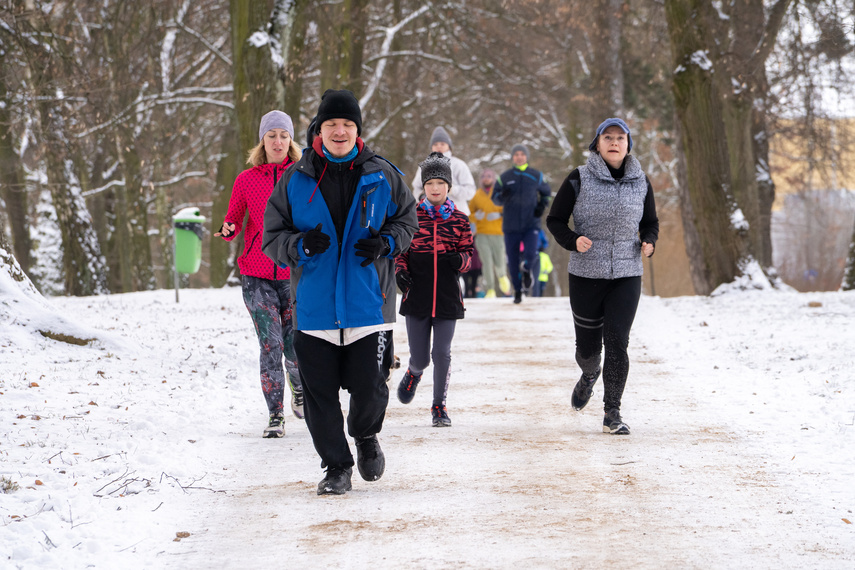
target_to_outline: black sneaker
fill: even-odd
[[[521,303],[522,299],[522,291],[517,289],[514,293],[514,299],[513,304],[517,304]]]
[[[630,428],[622,420],[618,408],[612,408],[605,413],[603,424],[603,432],[618,435],[626,435],[630,434]]]
[[[280,412],[270,414],[268,426],[264,429],[263,436],[265,438],[280,438],[285,435],[284,424],[284,415]]]
[[[423,376],[419,375],[417,376],[411,373],[408,368],[398,386],[397,394],[398,398],[401,403],[408,404],[413,400],[418,384]]]
[[[352,467],[345,468],[341,467],[329,467],[326,471],[326,475],[322,481],[318,484],[317,495],[323,495],[330,494],[337,495],[341,495],[352,489],[351,479],[352,473]]]
[[[531,290],[533,280],[531,271],[523,269],[522,272],[522,278],[523,290],[528,294]]]
[[[575,386],[572,395],[571,402],[574,409],[580,411],[587,405],[592,395],[594,386],[600,373],[599,369],[596,374],[592,379],[587,377],[583,374]]]
[[[376,435],[363,438],[355,438],[357,453],[357,465],[359,473],[364,480],[369,481],[375,481],[381,478],[385,469],[385,456],[379,445]]]
[[[451,427],[451,421],[448,415],[446,407],[442,406],[435,405],[431,408],[432,420],[432,427]]]

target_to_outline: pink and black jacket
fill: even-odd
[[[454,206],[450,199],[437,210],[424,199],[419,205],[418,212],[419,227],[408,250],[396,258],[396,270],[409,272],[413,284],[403,297],[400,308],[400,314],[421,317],[431,317],[447,319],[460,319],[464,317],[463,297],[459,283],[459,274],[469,271],[474,250],[469,218]]]

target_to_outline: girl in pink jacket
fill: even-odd
[[[261,251],[264,209],[276,183],[286,169],[302,157],[300,148],[293,140],[294,129],[291,118],[283,112],[275,110],[263,116],[260,123],[258,145],[251,150],[247,162],[253,167],[239,174],[234,184],[227,214],[220,230],[215,234],[230,242],[241,232],[244,216],[248,213],[244,239],[245,245],[244,252],[237,260],[241,278],[244,301],[252,319],[259,339],[261,384],[269,412],[269,421],[262,437],[275,438],[284,437],[284,396],[286,373],[291,393],[291,410],[297,418],[303,419],[303,393],[293,345],[290,292],[289,269],[279,267]]]

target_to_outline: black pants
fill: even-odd
[[[569,294],[576,335],[576,360],[585,375],[593,377],[599,368],[603,346],[606,350],[602,368],[604,391],[604,410],[620,407],[629,369],[629,361],[627,353],[630,330],[636,313],[641,291],[641,277],[631,277],[611,280],[583,278],[569,274]]]
[[[347,419],[348,434],[352,437],[365,437],[373,435],[381,431],[389,396],[386,380],[393,353],[392,340],[392,331],[383,331],[372,334],[348,345],[340,346],[298,331],[295,334],[295,346],[303,382],[305,419],[315,447],[322,460],[322,466],[335,467],[349,467],[355,464],[344,430],[344,423],[339,396],[340,389],[345,389],[351,394]]]

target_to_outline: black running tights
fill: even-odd
[[[641,291],[641,276],[609,280],[584,278],[569,274],[569,294],[576,335],[576,360],[585,375],[593,376],[599,369],[603,346],[605,350],[602,369],[604,390],[604,410],[620,407],[629,369],[629,361],[627,353],[630,330],[636,313]]]

